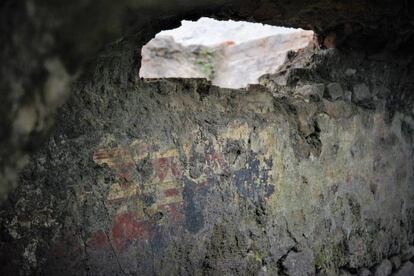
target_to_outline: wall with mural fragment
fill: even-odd
[[[136,47],[127,40],[111,45],[109,53],[99,58],[93,76],[80,80],[71,99],[60,111],[57,127],[48,143],[33,159],[21,177],[20,186],[3,206],[1,216],[1,245],[2,273],[6,275],[19,270],[21,274],[73,275],[335,275],[369,269],[374,272],[383,262],[396,256],[408,264],[414,243],[413,120],[405,111],[390,104],[390,90],[397,89],[394,81],[400,73],[398,67],[383,67],[381,61],[368,60],[360,53],[342,53],[335,50],[308,49],[295,55],[278,74],[264,77],[261,84],[242,90],[219,89],[202,80],[163,80],[147,82],[139,79],[135,62]]]

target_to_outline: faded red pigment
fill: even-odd
[[[126,213],[120,214],[115,217],[114,225],[112,228],[112,239],[115,247],[118,251],[122,251],[126,246],[134,241],[138,238],[143,239],[149,239],[151,235],[151,225],[145,221],[141,221],[136,212],[128,212]]]
[[[179,193],[178,189],[174,188],[172,188],[164,191],[164,195],[167,197],[171,197],[179,195]]]
[[[108,232],[101,229],[93,233],[86,243],[89,248],[93,250],[108,250],[112,245],[117,252],[122,252],[135,242],[144,241],[152,238],[156,227],[159,223],[163,224],[165,223],[170,226],[182,223],[184,216],[183,212],[184,202],[176,202],[158,205],[157,209],[160,216],[156,222],[148,218],[143,218],[142,210],[125,211],[116,215],[113,219],[111,227]],[[115,171],[121,189],[127,190],[133,185],[137,185],[133,182],[136,175],[136,165],[133,157],[134,153],[134,149],[126,147],[120,147],[113,149],[101,149],[96,151],[93,156],[93,160],[99,164],[106,163]],[[182,173],[177,163],[176,157],[165,157],[155,158],[150,161],[153,169],[156,183],[163,183],[171,181],[179,181],[182,177]],[[213,150],[205,154],[205,163],[204,173],[208,175],[219,172],[226,167],[226,162],[221,154]],[[128,194],[124,197],[108,201],[112,204],[120,204],[134,200],[140,200],[140,193],[137,191],[134,195]],[[163,191],[164,198],[179,197],[181,192],[178,188],[168,188]],[[196,192],[200,189],[204,189],[208,184],[204,179],[196,186]],[[150,146],[147,146],[139,149],[141,155],[146,153]]]
[[[174,157],[170,157],[166,158],[159,158],[154,160],[153,163],[153,167],[160,182],[163,182],[168,173],[169,170],[171,170],[172,174],[176,180],[180,178],[181,177],[181,173],[176,163],[175,162]]]

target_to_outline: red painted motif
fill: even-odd
[[[141,145],[140,146],[123,147],[112,149],[101,149],[95,152],[92,159],[98,164],[106,164],[113,169],[117,176],[117,181],[113,184],[111,197],[107,200],[112,204],[116,204],[115,207],[122,206],[127,210],[131,207],[135,197],[138,204],[143,204],[139,201],[145,190],[140,189],[142,185],[151,186],[153,185],[158,192],[159,198],[155,198],[155,202],[148,208],[156,208],[151,210],[162,214],[162,223],[160,220],[154,221],[148,219],[142,210],[138,210],[133,207],[134,211],[123,211],[117,214],[113,219],[111,227],[108,233],[101,230],[94,232],[87,242],[87,246],[95,250],[108,250],[110,243],[118,252],[122,252],[135,242],[147,240],[153,237],[154,230],[157,225],[174,225],[182,223],[184,219],[184,214],[183,209],[184,205],[181,192],[181,180],[183,174],[177,162],[177,156],[174,156],[174,152],[153,152],[154,155],[163,157],[155,158],[151,160],[153,175],[149,178],[148,183],[137,183],[140,179],[136,169],[136,160],[139,160],[147,156],[151,156],[150,151],[150,146]],[[225,166],[225,160],[222,154],[214,150],[205,154],[206,165],[204,173],[208,175],[220,172]],[[199,185],[199,189],[203,188],[208,184],[204,178]]]
[[[168,189],[164,191],[165,196],[167,197],[171,197],[179,195],[179,192],[177,188],[171,188],[173,189]]]
[[[132,157],[131,150],[125,146],[121,148],[109,149],[101,149],[95,152],[93,156],[94,162],[98,164],[107,163],[125,183],[129,183],[132,179],[133,174],[135,169],[135,163]]]
[[[115,218],[114,224],[111,231],[112,239],[115,247],[118,251],[122,251],[128,245],[136,240],[147,239],[151,238],[151,226],[148,222],[140,220],[139,215],[135,212],[129,212],[117,215]]]
[[[175,180],[176,180],[180,179],[181,175],[181,174],[180,170],[179,170],[174,157],[170,157],[166,158],[162,158],[154,159],[153,163],[153,167],[156,173],[156,175],[159,181],[162,182],[164,181],[168,173],[171,172]]]
[[[223,155],[221,154],[223,153],[217,153],[215,150],[214,152],[207,154],[206,153],[206,158],[207,164],[209,169],[215,171],[219,171],[225,168],[225,160]],[[207,171],[206,173],[208,173]]]

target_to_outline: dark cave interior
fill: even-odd
[[[0,275],[414,275],[414,41],[414,4],[409,1],[246,0],[170,1],[14,0],[4,0],[0,5],[1,66],[0,137]],[[146,80],[140,78],[141,48],[160,31],[178,27],[183,19],[196,20],[204,16],[219,19],[232,19],[313,30],[316,36],[313,44],[297,51],[291,51],[276,72],[263,75],[256,84],[240,89],[221,88],[204,79],[169,79]]]

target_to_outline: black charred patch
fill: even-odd
[[[412,127],[406,121],[402,121],[401,124],[401,132],[403,135],[403,136],[407,142],[408,143],[412,144],[413,143],[414,131]]]
[[[156,200],[155,199],[155,195],[153,194],[147,194],[142,196],[142,200],[147,208],[148,207],[149,207],[154,204]]]
[[[143,159],[138,161],[136,165],[136,169],[139,174],[141,177],[142,182],[149,180],[153,173],[153,167],[150,159],[148,155],[147,157]]]
[[[265,197],[267,198],[271,196],[274,192],[274,188],[272,184],[268,183],[269,175],[269,171],[271,170],[273,163],[271,159],[265,161],[265,165],[261,167],[260,161],[257,159],[257,155],[254,153],[250,153],[247,162],[243,168],[236,171],[233,175],[233,181],[241,195],[254,201],[254,202],[258,202]]]
[[[197,184],[189,179],[184,180],[185,185],[183,191],[183,197],[185,205],[184,204],[185,221],[185,225],[186,229],[192,233],[197,233],[204,225],[203,209],[202,204],[202,199],[198,197]]]

